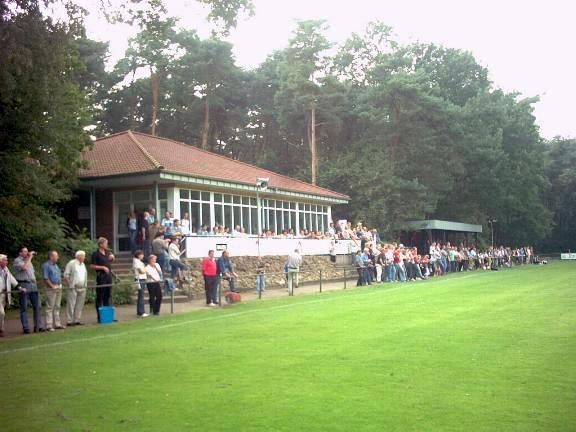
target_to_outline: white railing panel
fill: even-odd
[[[257,256],[259,251],[261,256],[274,255],[286,255],[298,248],[302,255],[328,255],[332,241],[328,239],[287,239],[244,237],[198,236],[188,236],[185,241],[187,258],[197,258],[206,256],[208,251],[212,249],[216,251],[216,256],[219,256],[224,249],[228,250],[232,256]],[[335,244],[335,250],[337,255],[345,255],[354,252],[358,246],[356,241],[351,240],[337,240]]]

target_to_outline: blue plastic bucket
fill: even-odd
[[[112,306],[103,306],[98,308],[99,312],[100,319],[100,323],[104,324],[105,323],[110,323],[114,321],[114,307]]]

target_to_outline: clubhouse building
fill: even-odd
[[[129,211],[141,212],[156,207],[159,220],[169,210],[177,220],[188,212],[193,235],[205,224],[209,229],[218,224],[232,229],[239,225],[245,229],[247,238],[256,238],[261,231],[268,230],[278,233],[291,228],[297,236],[303,229],[325,232],[332,219],[332,206],[349,202],[349,196],[216,154],[173,140],[130,131],[126,131],[97,139],[84,155],[88,167],[80,171],[80,190],[72,211],[68,208],[68,217],[80,227],[85,227],[92,239],[103,235],[110,240],[111,247],[117,251],[129,251],[129,242],[126,222]]]

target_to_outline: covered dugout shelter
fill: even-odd
[[[418,251],[428,251],[430,245],[434,242],[446,243],[449,242],[453,245],[458,245],[462,244],[465,246],[477,245],[478,241],[478,234],[482,232],[482,225],[470,224],[458,222],[437,220],[418,220],[405,223],[399,240],[404,244],[418,247]]]

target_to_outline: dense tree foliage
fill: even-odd
[[[4,251],[13,250],[22,241],[29,242],[31,247],[48,247],[50,242],[62,239],[65,223],[56,213],[55,205],[69,199],[81,164],[81,151],[90,141],[84,129],[89,123],[87,92],[95,90],[97,76],[103,69],[102,47],[86,40],[83,34],[76,32],[77,27],[56,23],[42,15],[38,2],[19,1],[17,5],[3,2],[0,20],[0,56],[2,64],[0,71],[0,176],[2,183],[0,190],[0,241]]]
[[[546,176],[550,184],[546,200],[547,207],[553,214],[553,224],[552,231],[543,243],[544,248],[550,251],[576,251],[576,139],[567,139],[558,137],[547,144],[545,163]]]
[[[2,241],[49,238],[44,224],[61,224],[52,207],[70,196],[82,150],[87,143],[84,130],[91,112],[95,136],[130,129],[153,133],[181,141],[349,194],[351,204],[334,209],[335,215],[377,226],[390,240],[395,237],[406,220],[435,218],[483,224],[489,233],[487,218],[498,219],[495,229],[497,242],[515,245],[538,242],[549,248],[576,248],[574,227],[576,178],[575,140],[557,138],[548,144],[540,137],[532,110],[537,100],[503,92],[488,80],[488,71],[468,52],[431,44],[399,45],[394,39],[391,28],[380,22],[370,23],[362,34],[354,34],[338,48],[326,38],[327,24],[322,20],[299,21],[291,38],[254,70],[244,70],[235,64],[232,44],[220,38],[235,26],[240,13],[254,13],[251,1],[197,0],[208,7],[208,19],[218,24],[218,31],[204,40],[192,29],[179,28],[178,20],[170,16],[162,0],[134,0],[128,3],[109,0],[101,1],[112,21],[132,22],[139,30],[122,59],[106,72],[106,45],[86,39],[80,20],[72,19],[64,26],[43,17],[36,1],[0,2],[2,18],[0,55],[7,67],[0,69],[0,136],[3,179],[13,179],[0,191]],[[78,12],[69,1],[69,12]]]

